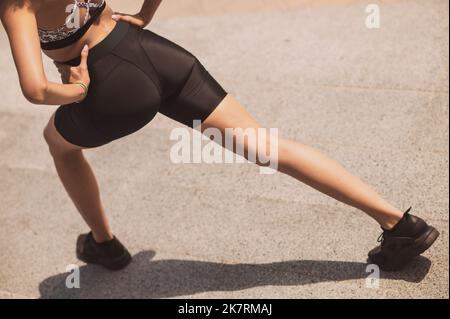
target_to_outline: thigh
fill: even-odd
[[[157,79],[158,85],[161,90],[161,104],[159,112],[168,117],[188,126],[192,127],[195,119],[202,122],[212,113],[225,97],[227,93],[195,56],[185,49],[170,41],[148,30],[143,30],[139,37],[139,41],[143,50],[151,63],[149,73],[155,73]],[[122,53],[125,55],[131,53]]]
[[[245,129],[252,128],[257,129],[262,127],[251,115],[239,102],[239,101],[229,94],[226,97],[205,120],[202,125],[202,131],[203,131],[209,128],[216,128],[224,132],[226,128],[230,128],[234,129],[239,128]]]
[[[227,95],[227,93],[220,85],[206,70],[199,62],[195,62],[191,72],[187,79],[183,84],[176,95],[165,101],[161,105],[159,112],[170,118],[175,120],[187,126],[192,127],[198,126],[198,123],[203,123],[216,109],[224,100]]]
[[[257,163],[267,163],[268,158],[267,155],[272,154],[277,154],[278,144],[279,146],[278,132],[274,132],[268,128],[262,127],[240,103],[232,95],[227,95],[227,97],[216,107],[214,111],[204,122],[201,126],[201,131],[207,135],[210,133],[205,131],[212,128],[220,130],[223,138],[229,138],[233,140],[233,147],[232,151],[236,152],[245,157],[250,158],[254,158]],[[216,142],[228,148],[232,147],[223,140]]]

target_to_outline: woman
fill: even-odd
[[[111,269],[121,269],[130,262],[131,257],[127,250],[112,233],[100,199],[98,186],[93,171],[83,155],[83,149],[98,147],[135,132],[151,121],[158,112],[188,126],[193,126],[193,120],[201,120],[200,131],[215,128],[226,134],[230,134],[229,128],[257,129],[261,127],[232,96],[221,87],[193,55],[171,42],[143,28],[152,20],[161,0],[145,0],[139,13],[134,15],[114,14],[103,0],[2,0],[0,9],[1,19],[8,35],[23,94],[32,104],[61,105],[51,117],[43,133],[59,176],[69,195],[91,230],[89,234],[80,236],[77,246],[77,257],[85,262],[99,264]],[[278,141],[278,170],[336,199],[361,210],[377,221],[382,228],[381,245],[369,252],[369,260],[386,270],[398,270],[432,245],[439,235],[438,231],[419,218],[410,214],[410,209],[404,213],[384,200],[373,190],[338,164],[312,148],[280,137]],[[54,61],[62,77],[62,85],[48,81],[44,72],[41,50]],[[271,139],[268,135],[253,146],[249,141],[242,143],[246,156],[257,151]]]

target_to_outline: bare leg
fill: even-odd
[[[403,217],[403,212],[392,206],[378,195],[373,189],[356,177],[351,174],[340,165],[320,152],[308,146],[292,141],[284,139],[279,139],[279,171],[289,175],[326,194],[340,201],[363,211],[373,218],[385,229],[390,229]],[[241,105],[230,94],[224,100],[202,125],[202,130],[209,128],[216,128],[225,133],[225,128],[257,128],[261,127]]]
[[[89,164],[84,157],[82,148],[78,146],[68,143],[57,131],[54,125],[54,114],[51,118],[44,131],[44,137],[49,147],[49,150],[53,158],[57,172],[67,192],[83,218],[91,229],[95,240],[101,242],[107,241],[113,238],[106,215],[102,206],[97,182],[93,172]]]

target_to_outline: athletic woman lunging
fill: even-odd
[[[201,120],[201,131],[214,127],[225,134],[225,128],[257,129],[261,127],[241,105],[221,87],[194,56],[184,49],[164,38],[143,28],[151,21],[162,0],[145,0],[140,13],[133,15],[114,14],[103,0],[1,0],[0,5],[0,17],[8,35],[23,94],[32,104],[61,105],[51,117],[43,133],[59,176],[67,192],[91,230],[89,234],[80,237],[77,246],[78,258],[88,263],[97,263],[114,270],[124,268],[132,260],[129,252],[112,233],[100,199],[98,185],[93,171],[83,155],[83,149],[96,148],[138,131],[151,121],[158,112],[191,127],[194,120]],[[336,199],[361,210],[377,221],[382,227],[381,245],[369,252],[369,260],[387,271],[400,269],[431,246],[439,235],[438,231],[419,218],[392,206],[367,185],[328,157],[308,146],[280,138],[278,142],[278,170]],[[40,50],[54,61],[62,77],[62,84],[47,81]],[[245,141],[242,146],[247,154],[254,153],[267,141],[259,139],[255,146]]]

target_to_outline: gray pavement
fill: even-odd
[[[345,5],[327,5],[279,11],[232,13],[224,15],[161,18],[150,26],[152,30],[182,45],[198,56],[213,75],[265,125],[279,128],[282,134],[323,150],[372,185],[391,202],[405,209],[413,204],[415,212],[440,229],[441,237],[431,249],[402,272],[382,273],[379,289],[366,288],[366,252],[375,245],[380,228],[357,210],[336,202],[281,174],[263,177],[253,165],[174,165],[169,160],[169,132],[179,125],[160,115],[140,132],[87,154],[97,173],[104,201],[115,232],[136,257],[125,271],[111,273],[94,266],[86,266],[76,260],[74,253],[76,236],[87,230],[59,182],[41,132],[54,108],[30,105],[21,95],[4,32],[0,31],[0,229],[0,298],[82,298],[86,297],[203,298],[448,298],[449,262],[448,246],[449,206],[448,2],[443,0],[405,0],[382,3],[381,29],[371,31],[364,26],[366,1],[350,1]],[[65,289],[66,267],[69,263],[81,265],[81,289]],[[46,58],[45,63],[49,77],[56,80],[57,73]]]

